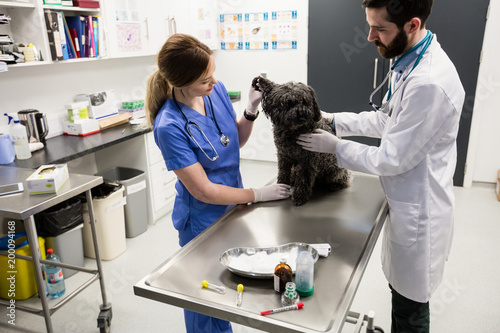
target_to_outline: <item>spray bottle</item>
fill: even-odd
[[[16,158],[20,160],[27,159],[31,158],[31,153],[28,142],[27,133],[25,126],[21,124],[19,120],[14,118],[6,113],[4,115],[9,118],[10,132],[10,137],[14,143],[14,147],[16,155]],[[11,120],[13,122],[11,125]]]

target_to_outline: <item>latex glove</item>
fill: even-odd
[[[288,198],[291,194],[291,186],[286,184],[272,184],[274,185],[263,186],[265,187],[254,189],[256,188],[252,188],[255,198],[253,202],[262,202],[266,201],[279,200]]]
[[[334,135],[324,130],[320,129],[316,129],[313,133],[303,134],[298,137],[297,143],[304,149],[310,151],[324,153],[329,153],[336,154],[336,147],[340,139]]]
[[[334,113],[330,113],[322,111],[321,110],[321,114],[322,118],[327,120],[329,124],[332,124],[333,122],[334,117]]]
[[[257,114],[258,109],[258,105],[260,104],[262,97],[262,91],[259,91],[254,88],[250,86],[248,97],[248,103],[246,109],[247,114],[251,115],[253,116]]]

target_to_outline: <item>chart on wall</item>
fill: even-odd
[[[245,16],[244,30],[245,46],[245,50],[265,50],[269,49],[269,16],[267,12],[263,12],[259,13],[246,13]]]
[[[243,36],[242,13],[234,14],[220,14],[220,41],[222,50],[243,50]]]
[[[298,29],[297,10],[288,10],[286,11],[272,11],[270,15],[268,12],[242,13],[219,14],[219,34],[221,50],[263,50],[271,49],[275,50],[282,49],[297,49]]]
[[[280,11],[276,12],[272,12],[272,49],[296,49],[297,47],[298,30],[297,17],[297,11]]]

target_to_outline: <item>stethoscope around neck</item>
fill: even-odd
[[[408,74],[403,78],[403,83],[416,67],[419,63],[424,54],[430,45],[433,38],[433,34],[429,31],[427,31],[426,36],[418,43],[394,62],[383,81],[381,82],[371,94],[369,98],[369,103],[375,111],[384,111],[386,106],[388,105],[392,97],[401,85],[397,87],[393,94],[392,89],[392,82],[390,83],[387,99],[382,105],[381,107],[377,106],[373,101],[373,97],[381,88],[391,77],[394,70],[399,63],[404,58],[413,51],[422,45],[425,44],[421,52],[417,58],[412,68]]]
[[[181,107],[176,100],[175,95],[174,88],[172,88],[172,95],[174,102],[179,110],[183,116],[186,122],[185,128],[188,134],[193,140],[207,158],[211,161],[218,160],[219,156],[217,151],[208,138],[197,123],[188,119]],[[208,155],[195,138],[191,131],[189,125],[196,127],[200,132],[205,140],[210,146],[216,155],[212,157]],[[230,140],[228,136],[224,135],[219,126],[217,122],[215,113],[212,102],[210,96],[207,96],[209,100],[210,104],[210,109],[212,110],[214,122],[220,134],[220,140],[221,144],[225,147],[229,144]]]

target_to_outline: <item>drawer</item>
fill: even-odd
[[[150,165],[149,169],[150,171],[150,175],[152,179],[152,180],[163,177],[162,176],[162,174],[167,173],[169,172],[163,160],[160,161],[154,164]]]
[[[158,147],[155,146],[154,148],[150,149],[148,149],[149,163],[151,165],[152,165],[161,161],[164,161],[163,158],[161,151]]]
[[[168,189],[168,188],[172,188],[175,187],[175,178],[168,177],[168,175],[165,177],[160,178],[162,179],[156,179],[152,182],[153,196],[158,194]]]
[[[148,151],[150,149],[156,148],[157,150],[158,148],[156,144],[154,139],[154,135],[153,132],[150,132],[146,134],[146,143]]]
[[[168,188],[160,193],[154,196],[153,200],[154,202],[154,210],[156,211],[162,208],[167,205],[175,199],[175,193],[176,195],[175,187],[173,186]]]

